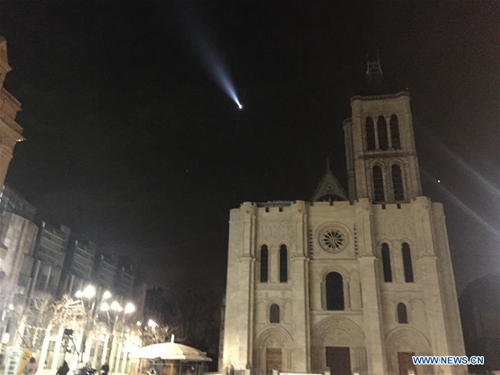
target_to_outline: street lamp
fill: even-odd
[[[95,297],[96,293],[96,289],[95,287],[91,285],[87,285],[83,291],[82,292],[82,296],[89,299]]]
[[[104,300],[108,299],[112,297],[112,295],[107,289],[103,294],[102,299]]]
[[[110,306],[111,310],[112,310],[116,312],[121,312],[123,310],[121,306],[117,301],[113,301]],[[117,314],[116,316],[118,316]]]
[[[122,312],[123,323],[122,336],[122,340],[125,333],[125,325],[126,315],[131,314],[137,310],[134,304],[130,302],[126,303],[125,308],[122,307],[117,301],[113,301],[108,308],[114,313],[114,320],[112,328],[111,337],[111,349],[109,352],[108,363],[113,366],[116,365],[116,349],[114,347],[116,335],[115,336],[116,327],[118,323],[119,318]],[[113,357],[113,364],[111,364],[111,360]]]
[[[98,295],[96,287],[90,284],[82,290],[76,291],[75,296],[77,299],[81,299],[82,305],[84,309],[88,308],[91,314],[90,319],[87,320],[86,324],[86,328],[83,333],[82,337],[81,346],[81,361],[83,361],[86,347],[87,335],[89,333],[93,330],[94,325],[94,321],[97,317],[98,311],[98,306],[101,311],[109,311],[109,306],[106,302],[102,302],[107,299],[111,298],[111,293],[107,290],[106,290]],[[85,305],[84,298],[88,301],[88,306]]]
[[[136,308],[135,309],[135,305],[130,302],[128,302],[125,307],[125,314],[129,314],[135,312]]]

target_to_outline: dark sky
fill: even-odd
[[[340,4],[328,1],[315,2],[221,1],[190,2],[32,1],[0,2],[0,33],[7,38],[12,72],[7,76],[6,87],[24,106],[17,120],[24,128],[27,141],[17,146],[6,181],[38,208],[41,219],[69,226],[81,236],[97,243],[105,251],[129,254],[147,271],[147,282],[165,284],[179,276],[188,274],[205,276],[222,294],[226,271],[228,211],[244,201],[309,199],[324,171],[326,155],[330,157],[335,175],[346,185],[342,121],[350,115],[349,99],[362,84],[366,67],[365,54],[379,47],[383,70],[399,78],[411,91],[424,194],[445,204],[456,277],[460,289],[471,280],[498,269],[498,232],[499,110],[499,2],[486,0],[478,2],[399,2]],[[226,65],[245,108],[242,112],[213,81],[191,36],[203,34]]]

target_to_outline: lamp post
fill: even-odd
[[[94,322],[97,317],[98,311],[97,307],[108,299],[112,296],[110,292],[106,289],[99,297],[96,288],[92,285],[87,285],[83,290],[79,290],[75,293],[75,297],[81,299],[83,307],[86,309],[87,307],[84,301],[87,301],[90,312],[90,319],[87,317],[84,331],[82,335],[82,338],[80,350],[80,361],[84,363],[84,357],[86,349],[86,344],[88,333],[93,331],[94,326]]]
[[[114,320],[112,325],[111,340],[111,349],[109,352],[107,361],[110,367],[115,367],[116,363],[116,356],[117,351],[116,348],[117,344],[115,341],[116,333],[115,335],[116,329],[120,316],[123,318],[122,339],[124,334],[125,328],[125,324],[126,316],[135,312],[136,308],[134,304],[130,302],[127,302],[124,308],[116,301],[113,301],[110,305],[106,304],[101,305],[101,310],[108,312],[108,318],[110,322],[109,311],[114,315]],[[113,363],[110,361],[113,360]]]

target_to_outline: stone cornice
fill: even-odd
[[[386,100],[391,99],[397,99],[403,97],[410,97],[410,95],[408,91],[403,91],[396,94],[381,95],[367,96],[360,96],[362,95],[353,96],[350,101],[352,103],[357,100],[366,101]]]

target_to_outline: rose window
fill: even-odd
[[[347,242],[346,238],[343,232],[338,229],[327,229],[321,234],[320,241],[321,246],[326,250],[332,252],[338,252],[344,249]]]

